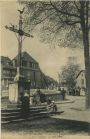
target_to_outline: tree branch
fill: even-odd
[[[38,21],[39,22],[35,21],[37,22],[36,25],[42,23],[43,22],[54,13],[56,12],[54,12],[48,15],[44,18],[43,19]]]
[[[74,4],[76,8],[78,11],[79,13],[80,11],[80,10],[77,5],[75,0],[74,3]]]
[[[70,21],[72,22],[65,20],[67,21],[64,21],[66,24],[72,26],[70,25],[74,25],[81,22],[79,21]]]
[[[54,9],[58,12],[59,12],[64,15],[68,15],[68,16],[80,18],[81,17],[75,14],[72,14],[61,10],[56,7],[56,5],[54,5],[50,0],[50,3]]]

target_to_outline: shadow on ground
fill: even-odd
[[[31,132],[39,134],[44,133],[60,133],[65,135],[66,134],[80,134],[85,135],[83,134],[87,135],[86,134],[88,135],[89,129],[89,125],[88,123],[75,121],[70,120],[66,120],[51,118],[50,117],[48,118],[37,119],[32,121],[27,121],[29,120],[19,123],[12,123],[4,125],[1,126],[2,133],[3,132],[17,132],[17,133],[21,132],[28,133],[33,133]]]

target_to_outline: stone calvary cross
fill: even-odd
[[[19,25],[18,29],[13,25],[10,27],[9,28],[6,24],[5,28],[8,29],[16,34],[17,33],[18,35],[18,36],[16,35],[18,40],[18,52],[17,67],[17,73],[15,77],[13,82],[11,83],[9,83],[9,101],[13,103],[19,104],[20,101],[22,96],[24,96],[24,95],[27,91],[30,97],[30,86],[31,82],[27,80],[22,76],[24,75],[21,75],[21,58],[22,46],[23,36],[29,37],[33,37],[33,36],[25,32],[24,31],[22,27],[23,24],[22,15],[24,11],[24,7],[22,11],[20,10],[18,10],[20,15],[19,16]]]
[[[22,43],[23,39],[22,41],[23,36],[29,37],[33,37],[33,36],[25,32],[24,31],[22,27],[23,23],[22,18],[22,14],[24,13],[24,9],[25,9],[24,7],[22,11],[20,10],[18,10],[20,15],[19,16],[19,29],[15,28],[15,26],[13,25],[10,27],[9,28],[6,24],[5,28],[11,30],[9,31],[13,31],[13,32],[18,34],[18,54],[17,67],[17,75],[16,75],[18,79],[18,81],[21,75],[21,57],[22,47]]]

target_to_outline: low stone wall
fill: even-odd
[[[45,94],[46,95],[46,99],[50,98],[52,100],[57,101],[62,100],[62,95],[58,92],[60,91],[54,90],[49,90],[41,89],[41,92]],[[1,97],[4,98],[8,98],[9,92],[8,94],[8,90],[4,90],[3,92],[2,90]],[[35,95],[36,89],[31,89],[30,92],[30,96],[33,97],[34,93]]]
[[[46,97],[46,99],[50,98],[52,100],[57,101],[62,100],[62,95],[58,92],[60,91],[54,90],[52,90],[40,89],[42,93],[44,93]],[[33,96],[36,91],[36,89],[31,89],[30,92],[30,96],[33,97]]]
[[[52,100],[57,101],[62,100],[62,95],[60,93],[57,93],[53,94],[44,94],[46,95],[46,99],[50,98]]]

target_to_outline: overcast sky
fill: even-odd
[[[71,50],[66,48],[55,47],[57,48],[53,49],[50,46],[50,44],[45,44],[40,42],[40,40],[39,36],[36,36],[35,32],[34,34],[34,38],[26,38],[23,43],[23,51],[25,51],[29,53],[32,57],[38,61],[41,69],[45,74],[50,76],[54,78],[54,79],[58,79],[58,74],[57,74],[61,69],[62,66],[65,65],[66,61],[67,61],[67,57],[72,56],[76,56],[79,62],[83,69],[83,52],[84,51],[75,49]],[[6,30],[4,26],[7,25],[11,25],[8,23],[17,24],[18,22],[18,14],[17,9],[19,9],[20,5],[18,3],[14,2],[2,2],[1,7],[1,55],[7,56],[11,58],[11,59],[13,58],[17,55],[18,45],[16,37],[14,33],[9,31],[10,30]]]

